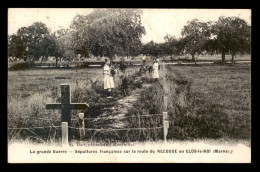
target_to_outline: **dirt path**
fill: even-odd
[[[92,122],[95,122],[102,121],[102,124],[103,128],[124,128],[126,124],[125,124],[124,120],[128,112],[128,109],[131,109],[133,106],[134,102],[136,102],[143,91],[152,85],[153,84],[146,84],[146,83],[142,85],[142,88],[136,88],[136,89],[131,91],[130,95],[116,101],[116,102],[114,105],[114,106],[107,107],[103,109],[101,115],[99,115],[97,119]],[[99,118],[103,118],[103,120],[99,120]]]

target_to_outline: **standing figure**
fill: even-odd
[[[107,98],[112,98],[111,95],[112,88],[114,88],[114,85],[113,74],[111,74],[111,67],[109,65],[109,60],[107,59],[105,59],[104,71],[103,75],[104,73],[104,89],[107,90],[107,93],[109,97]]]
[[[146,59],[147,59],[146,55],[143,54],[142,59],[144,65],[146,63]]]
[[[152,71],[153,73],[152,74],[152,78],[156,79],[156,81],[159,77],[158,67],[159,65],[156,59],[154,59],[152,69],[153,67]]]
[[[161,63],[159,57],[157,56],[156,60],[158,64],[158,70],[160,70]]]
[[[126,64],[124,63],[124,59],[123,57],[120,61],[120,65],[119,69],[120,69],[122,73],[125,73],[126,68]]]

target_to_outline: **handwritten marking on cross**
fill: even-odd
[[[70,110],[88,109],[89,105],[85,103],[71,103],[71,94],[70,85],[68,84],[61,84],[61,103],[49,104],[46,105],[46,109],[61,109],[61,122],[68,122],[68,126],[71,126],[71,119]],[[69,141],[71,141],[72,137],[72,132],[70,127],[69,129]]]

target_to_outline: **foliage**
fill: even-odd
[[[15,57],[19,59],[25,59],[27,54],[26,47],[26,45],[25,42],[21,39],[22,38],[14,34],[9,36],[8,37],[8,56],[11,57]]]
[[[222,62],[226,61],[225,60],[225,54],[231,53],[230,54],[232,55],[233,63],[234,61],[233,57],[238,53],[250,53],[251,35],[251,27],[247,25],[246,21],[237,17],[220,17],[217,22],[214,23],[210,31],[212,35],[213,38],[208,41],[207,46],[209,52],[221,53],[222,55]]]
[[[73,20],[70,27],[71,29],[71,37],[75,46],[75,53],[78,54],[79,54],[84,57],[89,57],[90,53],[91,53],[90,50],[91,46],[89,36],[91,33],[89,32],[89,28],[87,24],[87,20],[86,16],[77,14],[73,19]]]
[[[181,48],[180,48],[178,40],[175,37],[168,34],[164,37],[165,42],[164,46],[165,48],[165,54],[170,55],[172,59],[172,55],[176,55],[181,53],[180,52]]]
[[[210,35],[209,27],[210,23],[210,22],[207,23],[201,22],[200,23],[198,19],[194,19],[194,20],[188,22],[187,25],[184,26],[181,33],[183,38],[181,42],[182,42],[183,50],[187,53],[191,54],[192,56],[192,58],[195,62],[195,54],[201,54],[205,49],[204,45],[205,43],[208,39]]]
[[[60,54],[60,57],[65,60],[70,61],[76,58],[77,55],[76,50],[76,45],[74,41],[73,40],[73,32],[72,32],[68,29],[61,29],[56,32],[55,31],[56,40],[56,44],[58,48],[57,54],[56,56],[57,58]]]
[[[86,16],[88,29],[90,34],[89,37],[91,44],[91,52],[96,56],[106,56],[110,58],[114,57],[115,55],[126,56],[134,56],[138,55],[141,47],[141,42],[140,40],[142,35],[145,34],[145,30],[141,23],[141,17],[142,11],[134,9],[95,9],[94,12]]]
[[[38,59],[42,56],[49,55],[45,53],[45,51],[44,46],[46,45],[46,41],[48,41],[48,40],[47,36],[49,35],[49,31],[45,24],[44,24],[40,22],[35,22],[30,26],[21,31],[21,33],[18,29],[18,35],[22,34],[22,37],[26,37],[27,44],[28,50],[28,55],[32,57],[33,58],[28,60],[33,61],[40,60]]]

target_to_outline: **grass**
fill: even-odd
[[[168,97],[168,112],[170,120],[170,126],[167,138],[173,140],[215,139],[251,139],[251,69],[250,65],[242,65],[228,66],[227,65],[221,66],[168,66],[161,70],[159,82],[155,83],[153,86],[144,91],[140,98],[135,104],[134,108],[129,111],[129,115],[134,115],[138,116],[150,113],[159,113],[163,112],[162,102],[162,96],[165,95]],[[162,132],[159,132],[151,130],[149,134],[145,133],[134,133],[141,138],[148,140],[155,140],[162,139]],[[153,121],[148,121],[144,119],[141,123],[155,127],[162,124],[158,119],[156,124],[153,117]],[[137,124],[133,120],[131,124]]]
[[[197,127],[197,129],[201,131],[202,135],[198,136],[217,138],[222,137],[234,138],[249,139],[251,138],[251,67],[248,65],[236,65],[234,66],[218,66],[210,67],[212,66],[198,67],[173,67],[169,69],[169,73],[174,72],[177,76],[186,78],[192,81],[189,94],[191,110],[195,116],[187,115],[187,118],[192,119],[193,122],[199,121],[199,123],[192,123],[186,124],[188,130],[193,131],[195,128],[188,129],[188,125],[195,126],[200,125],[198,126],[205,125],[202,127]],[[184,128],[181,124],[180,127]]]
[[[250,140],[251,136],[251,65],[243,64],[233,66],[223,65],[219,66],[215,65],[211,66],[165,66],[161,68],[159,82],[153,83],[153,87],[146,88],[127,115],[136,117],[126,121],[129,128],[145,127],[157,127],[161,126],[161,117],[151,117],[139,118],[140,115],[155,114],[163,112],[162,99],[163,94],[168,97],[168,110],[170,121],[170,126],[168,135],[168,139],[173,140],[219,139],[241,139]],[[89,103],[92,107],[89,113],[90,117],[95,117],[95,107],[100,103],[110,103],[104,98],[102,78],[102,69],[83,69],[75,70],[71,69],[63,70],[54,69],[52,70],[36,70],[8,71],[8,128],[41,126],[60,125],[60,115],[57,111],[44,109],[47,102],[52,103],[60,102],[60,84],[65,83],[70,83],[72,92],[72,102],[85,103]],[[90,132],[86,134],[101,139],[109,139],[110,138],[123,141],[134,141],[161,140],[163,135],[162,130],[137,130],[132,131],[125,131],[114,133],[109,132],[97,133]],[[9,140],[32,140],[38,142],[52,142],[60,140],[60,128],[47,129],[42,130],[36,129],[32,131],[24,130],[9,130]],[[36,120],[30,120],[33,118],[50,118],[52,121]],[[115,90],[116,99],[120,98],[120,93],[118,89]],[[87,123],[88,127],[91,126],[96,127],[102,124]],[[72,118],[74,118],[78,111],[73,111]]]
[[[67,83],[71,84],[71,90],[72,94],[71,101],[77,103],[87,103],[91,105],[87,115],[90,117],[94,117],[98,114],[97,109],[98,103],[108,103],[108,99],[105,98],[103,87],[103,72],[102,67],[98,69],[90,69],[70,70],[72,69],[65,70],[61,69],[45,70],[32,70],[12,71],[8,71],[8,128],[25,128],[49,126],[60,126],[60,112],[57,110],[46,110],[45,106],[48,103],[60,103],[60,84]],[[8,130],[8,134],[9,140],[29,139],[38,142],[60,140],[60,128],[54,128],[37,129],[29,130],[23,129],[19,130],[19,129]],[[118,88],[114,90],[115,98],[117,99],[122,97]],[[72,111],[72,118],[76,118],[75,116],[80,112],[84,112],[84,111]],[[118,84],[119,76],[116,76],[115,83],[116,87]],[[46,118],[51,120],[41,120]],[[130,68],[126,70],[133,70]]]
[[[84,61],[77,60],[69,62],[61,61],[63,62],[58,62],[58,66],[62,66],[64,67],[68,65],[71,67],[85,68],[88,61],[89,62],[103,62],[105,61],[105,57],[101,58],[89,58]],[[35,65],[30,63],[27,63],[23,61],[9,61],[8,64],[8,68],[14,70],[26,70],[27,67],[35,67]],[[195,57],[198,61],[202,60],[211,61],[217,61],[221,62],[221,55],[196,55]],[[141,54],[133,59],[129,58],[125,58],[125,62],[130,63],[139,63],[143,60]],[[49,60],[44,62],[38,61],[36,61],[35,64],[42,64],[45,66],[54,67],[57,61],[53,60]],[[186,55],[182,55],[174,56],[173,59],[178,59],[184,61],[190,61],[191,59],[191,55],[187,54]],[[241,60],[250,61],[251,59],[251,55],[236,55],[234,60]],[[232,58],[231,55],[226,55],[226,61],[231,61]],[[170,60],[170,56],[163,56],[159,59]],[[123,57],[116,57],[118,58],[113,61],[118,61]],[[186,57],[190,57],[187,60]]]

